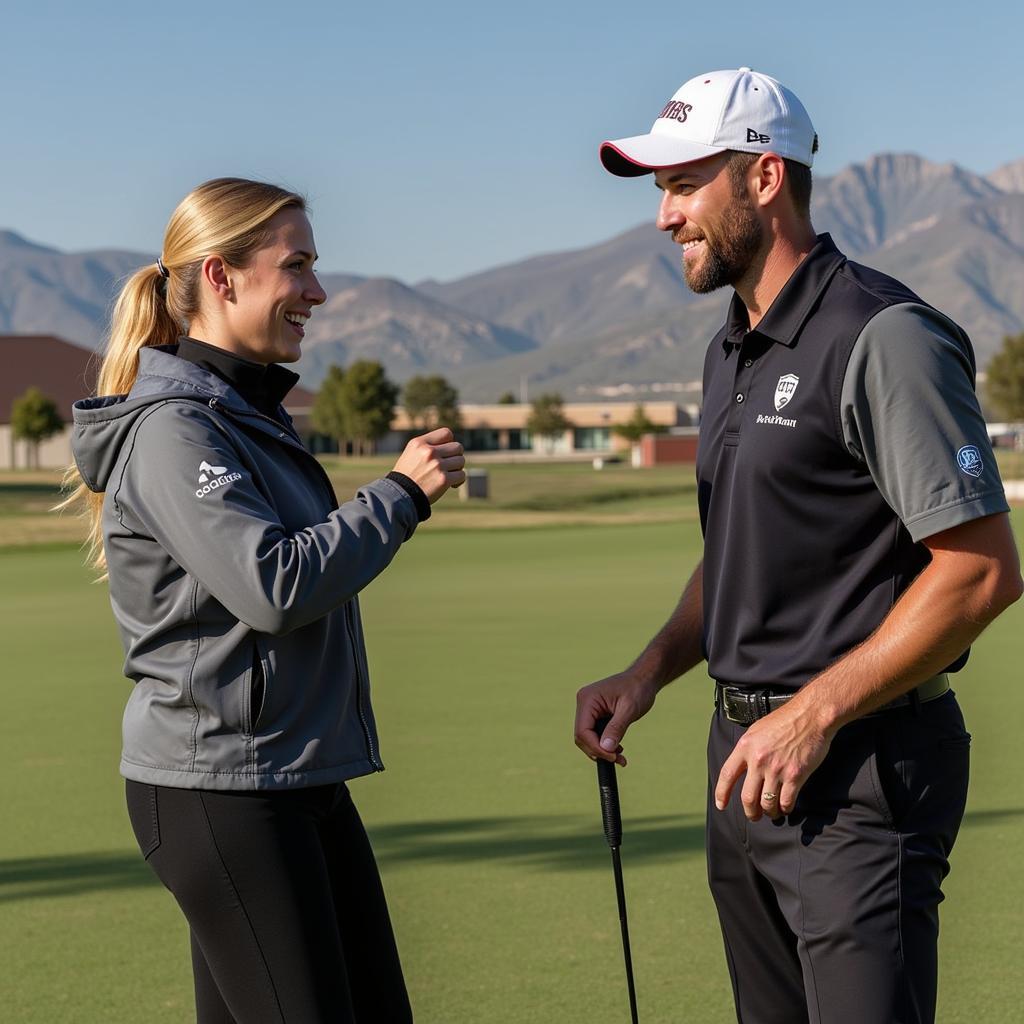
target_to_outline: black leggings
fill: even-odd
[[[140,849],[161,881],[173,894],[190,924],[198,1024],[410,1024],[412,1016],[377,865],[358,814],[345,784],[261,793],[174,789],[127,781],[128,811]]]

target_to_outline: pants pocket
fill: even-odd
[[[878,722],[879,742],[876,768],[880,789],[893,813],[893,822],[898,831],[939,836],[946,851],[952,848],[966,805],[970,756],[970,737],[964,728],[958,707],[951,701],[948,707],[925,708],[919,715],[897,712]]]
[[[877,750],[869,755],[866,764],[866,769],[874,797],[874,804],[886,825],[891,830],[895,830],[897,825],[896,809],[890,795],[891,789],[883,780],[883,776],[887,775],[886,767],[880,760]]]
[[[161,843],[158,809],[158,791],[156,786],[126,780],[126,798],[129,817],[137,843],[144,858],[148,859]]]

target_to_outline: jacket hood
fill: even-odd
[[[225,405],[240,412],[256,414],[255,410],[227,383],[193,363],[176,357],[177,344],[162,346],[145,346],[139,352],[139,369],[135,383],[127,395],[99,396],[80,400],[73,405],[72,452],[83,481],[94,492],[104,492],[125,440],[141,414],[152,405],[171,398],[183,398],[205,403],[214,398]]]

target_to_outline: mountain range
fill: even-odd
[[[305,386],[316,387],[332,363],[344,364],[358,358],[378,358],[399,382],[416,373],[441,373],[453,380],[466,400],[489,401],[506,391],[518,392],[525,377],[531,392],[559,391],[570,401],[599,395],[630,397],[685,390],[699,375],[706,343],[723,319],[729,293],[696,296],[684,286],[678,247],[655,229],[652,221],[595,246],[539,256],[446,282],[428,280],[412,285],[389,278],[327,272],[320,277],[330,298],[310,319],[299,369]],[[953,163],[937,164],[911,154],[881,154],[815,181],[811,213],[817,231],[829,231],[841,249],[853,258],[895,275],[970,331],[982,367],[1006,334],[1024,331],[1024,159],[982,177]],[[12,232],[0,230],[0,333],[52,333],[89,348],[101,346],[118,281],[154,256],[114,250],[69,254],[31,242]]]

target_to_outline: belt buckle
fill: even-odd
[[[757,719],[757,710],[754,701],[756,695],[733,687],[722,687],[722,707],[727,719],[735,724],[748,725]]]
[[[736,724],[748,726],[770,714],[772,710],[770,689],[765,687],[749,690],[740,687],[720,685],[717,689],[721,696],[720,706],[728,720]]]

